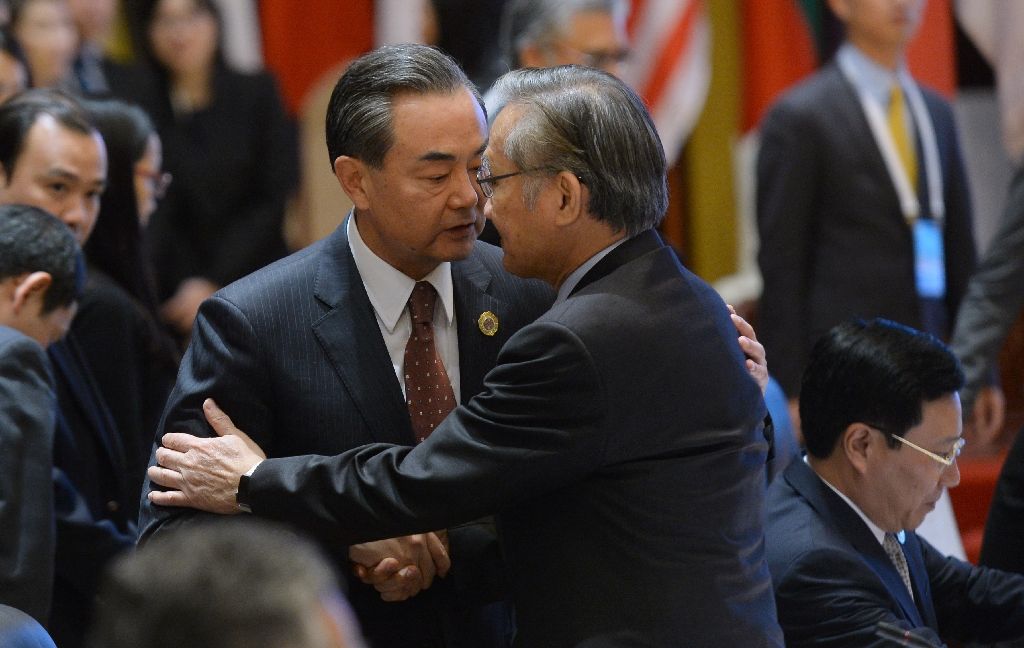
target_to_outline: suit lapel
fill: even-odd
[[[920,613],[894,565],[871,531],[857,513],[822,481],[803,460],[793,462],[784,475],[786,480],[800,495],[804,497],[821,517],[847,540],[881,581],[909,621],[917,626],[925,625]],[[915,574],[915,568],[911,567],[911,573]]]
[[[488,290],[493,277],[475,255],[452,264],[452,269],[459,353],[461,403],[464,403],[483,390],[483,378],[494,365],[498,352],[507,336],[506,332],[501,330],[501,324],[509,310],[507,304],[495,298]],[[480,315],[489,311],[497,317],[499,329],[496,335],[490,336],[483,333],[479,324]]]
[[[878,190],[885,193],[887,199],[896,205],[896,209],[883,212],[896,214],[902,220],[902,210],[899,206],[900,200],[890,175],[881,151],[877,144],[856,90],[840,69],[834,60],[827,68],[832,88],[827,94],[831,103],[827,114],[840,116],[840,120],[833,125],[833,131],[841,135],[842,139],[836,145],[860,151],[859,156],[870,164],[869,172],[872,177],[883,178],[885,181],[876,185]]]
[[[586,273],[572,290],[570,296],[574,294],[586,286],[597,281],[611,273],[619,267],[635,259],[660,248],[665,245],[655,230],[646,230],[627,240],[611,251]]]
[[[904,549],[912,582],[915,592],[915,602],[926,624],[938,632],[938,624],[930,589],[927,570],[924,561],[921,545],[916,533],[908,532]]]
[[[327,313],[312,325],[314,334],[374,438],[381,442],[411,445],[414,439],[404,400],[373,310],[350,250],[346,233],[347,219],[324,243],[314,285],[314,296],[329,308]]]

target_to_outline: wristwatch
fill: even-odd
[[[249,496],[249,483],[252,475],[260,462],[254,465],[244,474],[240,476],[236,492],[236,505],[241,512],[248,513],[252,513]]]

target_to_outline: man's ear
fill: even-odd
[[[342,189],[346,193],[357,209],[362,210],[369,210],[369,199],[366,186],[369,170],[365,163],[358,159],[348,156],[339,156],[334,162],[334,173]]]
[[[570,225],[583,215],[585,204],[585,187],[575,175],[567,171],[562,171],[555,178],[555,185],[559,202],[559,207],[557,211],[555,221],[557,225]]]
[[[847,458],[849,462],[859,473],[863,474],[867,472],[869,451],[872,443],[871,427],[858,422],[849,425],[843,432],[840,439],[840,448]]]
[[[9,181],[8,176],[6,169],[2,163],[0,163],[0,187],[4,187],[8,185]]]
[[[14,291],[13,311],[17,315],[24,308],[34,302],[40,303],[52,282],[52,277],[49,273],[42,271],[37,271],[22,275],[16,279],[16,285]]]

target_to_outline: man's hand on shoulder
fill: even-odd
[[[231,419],[210,398],[203,403],[204,415],[218,436],[209,439],[182,433],[167,433],[162,438],[162,446],[156,450],[157,465],[149,467],[147,474],[154,483],[170,489],[166,491],[152,490],[149,494],[150,501],[157,505],[194,508],[220,514],[239,513],[236,496],[240,478],[266,457],[261,448],[232,423]]]

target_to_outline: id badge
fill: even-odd
[[[915,221],[913,230],[914,242],[916,286],[919,297],[926,298],[945,298],[946,281],[942,232],[935,220],[927,218],[919,218]]]

